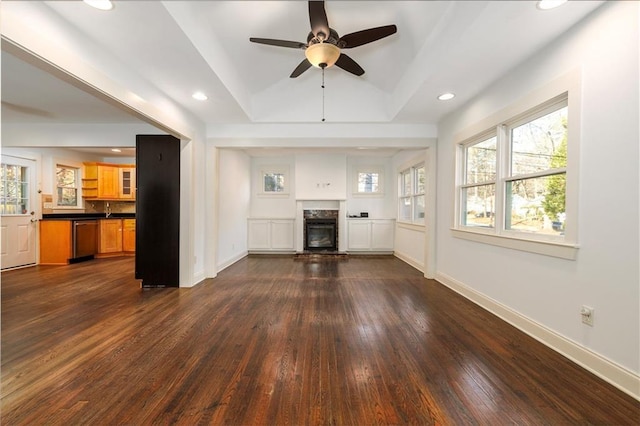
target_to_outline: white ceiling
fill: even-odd
[[[320,121],[322,110],[321,70],[311,68],[295,80],[288,77],[304,56],[304,51],[250,43],[249,36],[305,42],[310,28],[306,1],[115,1],[114,10],[107,12],[95,10],[78,1],[44,2],[53,13],[148,82],[207,124],[226,123],[303,123]],[[537,10],[535,1],[327,1],[325,7],[330,26],[341,35],[372,27],[394,24],[399,28],[397,34],[369,44],[344,51],[365,69],[365,74],[359,78],[335,66],[325,70],[325,112],[327,122],[362,123],[438,123],[442,118],[567,30],[604,2],[596,1],[571,1],[558,9],[546,11]],[[124,123],[138,120],[11,55],[2,52],[2,122]],[[446,91],[456,92],[457,98],[448,102],[437,101],[436,96]],[[210,96],[207,102],[194,101],[190,96],[198,89]]]

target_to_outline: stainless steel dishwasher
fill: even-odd
[[[71,262],[78,262],[84,260],[92,259],[97,251],[97,236],[98,220],[74,220],[72,224],[72,234],[73,250]]]

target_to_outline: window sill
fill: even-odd
[[[289,192],[275,192],[271,193],[265,192],[261,192],[257,194],[258,197],[271,198],[287,198],[290,196]]]
[[[373,192],[369,193],[361,192],[353,192],[352,195],[353,197],[372,198],[382,198],[384,197],[384,193],[380,192]]]
[[[396,221],[398,227],[407,229],[411,230],[424,232],[426,227],[425,224],[421,223],[404,222],[400,220]]]
[[[555,257],[570,260],[576,260],[578,249],[578,245],[574,244],[553,242],[551,241],[540,241],[530,240],[508,236],[489,234],[475,231],[456,229],[451,229],[453,237],[496,246]]]

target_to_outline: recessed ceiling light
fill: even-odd
[[[440,95],[439,94],[438,99],[444,101],[452,99],[455,97],[455,94],[451,93],[444,93]]]
[[[537,2],[537,8],[541,10],[547,10],[555,8],[560,6],[567,2],[567,0],[541,0]]]
[[[204,101],[208,99],[208,98],[204,93],[200,92],[194,92],[192,96],[193,98],[200,101]]]
[[[110,149],[112,150],[110,151],[118,153],[123,151],[120,150],[122,149],[114,148]]]
[[[84,0],[85,3],[97,9],[107,11],[113,9],[113,3],[109,0]]]

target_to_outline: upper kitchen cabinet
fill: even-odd
[[[83,198],[102,200],[135,200],[135,165],[122,165],[90,162],[84,163],[83,184]]]
[[[135,167],[119,167],[119,199],[135,199],[135,178],[136,174]]]
[[[119,175],[117,166],[97,165],[98,198],[109,199],[114,199],[119,198]]]

